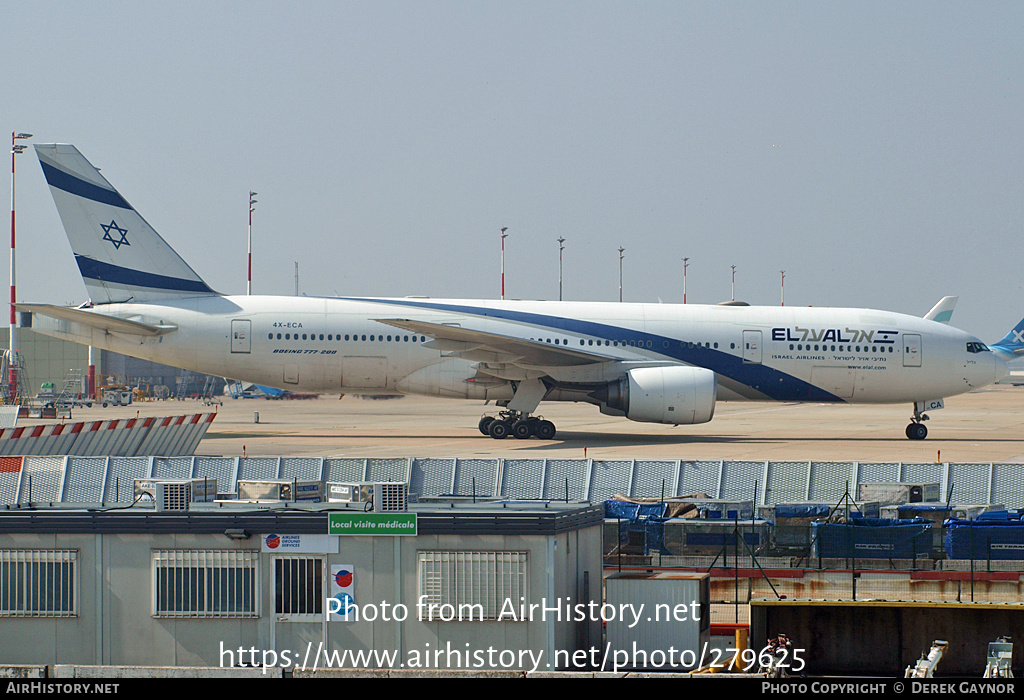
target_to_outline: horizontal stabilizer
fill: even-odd
[[[20,312],[28,312],[59,320],[72,322],[111,333],[116,333],[148,337],[154,337],[168,334],[178,329],[176,325],[157,325],[105,315],[97,312],[76,308],[37,303],[18,303],[15,308]]]

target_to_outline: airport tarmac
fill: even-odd
[[[913,409],[908,405],[838,405],[807,403],[719,402],[712,422],[699,425],[675,426],[641,423],[603,415],[589,404],[543,403],[539,413],[556,424],[558,431],[555,441],[496,439],[481,435],[476,426],[481,415],[497,408],[478,401],[435,399],[411,396],[373,399],[350,395],[303,400],[223,399],[223,405],[210,407],[196,401],[143,402],[124,407],[74,409],[74,421],[217,411],[218,415],[196,451],[198,455],[250,456],[405,457],[612,458],[687,459],[947,462],[1024,462],[1024,387],[998,385],[946,400],[946,408],[930,414],[928,439],[911,442],[903,433]],[[22,420],[19,425],[41,422]]]

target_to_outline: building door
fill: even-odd
[[[273,596],[271,601],[273,618],[272,643],[277,651],[315,649],[326,637],[326,621],[324,613],[324,593],[328,588],[326,576],[325,557],[306,555],[272,556],[272,582]]]

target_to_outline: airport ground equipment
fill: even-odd
[[[905,678],[930,678],[934,676],[934,671],[948,647],[948,642],[944,640],[934,640],[927,655],[922,654],[922,656],[913,666],[908,666],[905,672]]]
[[[135,502],[143,504],[151,503],[157,512],[172,511],[187,511],[192,503],[211,502],[217,497],[217,479],[198,478],[196,479],[150,480],[135,480],[134,484]]]
[[[996,641],[988,643],[988,654],[986,667],[983,677],[988,678],[1014,678],[1011,666],[1013,650],[1013,644],[1010,637],[1000,637]]]
[[[116,388],[109,388],[105,387],[102,391],[101,400],[101,404],[104,408],[110,406],[123,406],[130,405],[133,401],[133,393],[131,389],[118,387]]]
[[[325,501],[323,483],[319,481],[307,481],[280,479],[264,480],[238,480],[237,485],[237,492],[238,500],[264,501],[312,502],[317,503]]]
[[[362,504],[369,512],[402,512],[408,509],[408,488],[405,483],[395,482],[379,482],[375,483],[327,483],[327,502]]]

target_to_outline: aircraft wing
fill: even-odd
[[[54,305],[37,303],[19,303],[14,306],[21,312],[27,311],[43,316],[60,320],[78,323],[82,325],[112,333],[149,337],[161,336],[177,330],[177,325],[157,325],[109,316],[98,312],[69,307],[63,307]]]
[[[379,322],[433,338],[424,345],[472,360],[492,363],[501,362],[524,366],[552,367],[603,363],[615,359],[599,354],[530,340],[451,325],[433,323],[408,319],[375,319]]]

